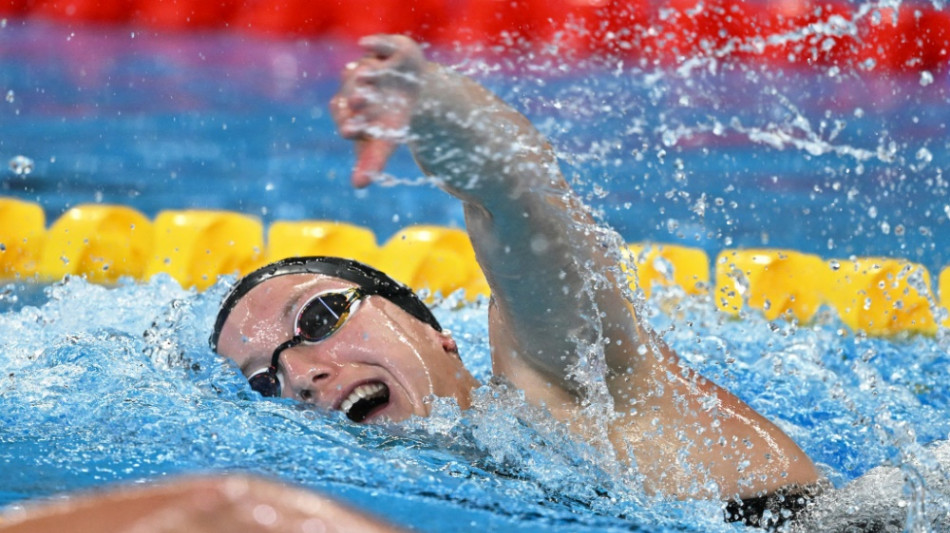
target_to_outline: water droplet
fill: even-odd
[[[748,278],[738,269],[734,269],[729,276],[733,279],[735,291],[741,296],[743,296],[748,293],[750,286]]]
[[[18,297],[14,290],[9,287],[5,287],[0,293],[0,302],[14,303],[14,304],[18,302]],[[12,378],[15,375],[12,373],[8,375]]]
[[[662,134],[662,141],[665,146],[670,147],[674,146],[677,142],[678,138],[676,132],[669,130],[665,130]]]
[[[657,256],[652,263],[653,268],[668,281],[672,281],[673,279],[675,267],[669,260],[661,256]]]
[[[917,160],[926,163],[930,163],[933,159],[933,154],[926,148],[921,148],[917,151],[916,156]]]
[[[705,216],[706,212],[706,208],[710,205],[706,203],[706,193],[703,193],[700,197],[696,199],[696,203],[690,208],[690,210],[700,216]]]
[[[840,269],[841,266],[839,261],[835,260],[831,260],[829,264],[832,270],[836,271]]]
[[[926,86],[931,84],[934,82],[934,78],[931,72],[927,71],[923,71],[920,75],[920,86]]]
[[[34,163],[32,159],[21,155],[19,155],[12,158],[9,162],[9,167],[16,175],[21,176],[30,174],[34,167]]]
[[[15,95],[13,90],[8,90],[5,98],[8,103],[13,103],[15,100]]]
[[[530,249],[533,254],[538,255],[542,254],[548,250],[549,246],[549,242],[546,236],[542,234],[538,233],[530,238]]]

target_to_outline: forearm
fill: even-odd
[[[495,212],[503,211],[529,191],[536,193],[548,189],[552,192],[563,192],[567,188],[560,174],[553,151],[545,139],[526,118],[476,82],[434,63],[428,63],[423,71],[418,98],[412,117],[409,144],[422,171],[441,179],[444,189],[460,198]]]
[[[524,276],[526,265],[542,269],[563,270],[564,264],[578,257],[576,247],[584,248],[582,255],[588,255],[590,248],[579,242],[587,239],[578,231],[593,224],[582,205],[573,198],[569,187],[562,177],[552,148],[529,120],[476,82],[430,62],[424,72],[419,97],[411,121],[410,146],[420,167],[426,173],[437,178],[444,189],[465,202],[468,230],[487,276],[505,278]],[[544,274],[532,269],[532,275]]]

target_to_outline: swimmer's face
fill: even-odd
[[[455,398],[463,408],[468,408],[470,391],[478,384],[460,361],[455,343],[447,333],[439,332],[410,315],[383,297],[374,295],[359,299],[339,328],[319,342],[303,342],[280,352],[277,376],[281,383],[281,395],[332,410],[341,410],[356,422],[401,421],[413,415],[428,416],[430,407],[427,398],[433,396]],[[302,308],[318,294],[343,290],[356,286],[347,281],[318,274],[295,274],[272,278],[252,289],[234,307],[222,328],[217,347],[219,353],[234,360],[248,378],[269,368],[275,349],[295,336],[295,322]]]

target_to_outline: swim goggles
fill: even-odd
[[[392,302],[417,319],[431,326],[437,331],[442,331],[441,326],[423,301],[408,287],[396,281],[384,273],[366,264],[345,258],[320,256],[293,257],[280,260],[260,268],[244,277],[234,285],[221,304],[209,342],[211,349],[217,352],[218,342],[225,323],[233,310],[246,295],[257,286],[273,278],[287,275],[304,274],[321,274],[345,280],[361,288],[366,295],[378,295]]]
[[[328,291],[316,294],[302,305],[294,321],[294,336],[281,344],[275,349],[268,367],[248,377],[248,381],[252,389],[266,397],[276,397],[281,395],[282,384],[278,375],[279,369],[279,360],[281,353],[302,343],[316,343],[324,340],[340,329],[355,310],[362,299],[370,295],[358,287],[348,289]]]

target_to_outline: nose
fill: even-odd
[[[321,403],[321,390],[339,371],[339,366],[325,357],[321,357],[314,346],[302,344],[281,352],[279,362],[285,382],[285,395],[310,403],[317,404]],[[324,402],[328,398],[322,398]]]

